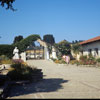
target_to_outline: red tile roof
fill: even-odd
[[[81,45],[93,42],[100,40],[100,36],[94,38],[81,42],[80,41],[80,45]]]

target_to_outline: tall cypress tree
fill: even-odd
[[[49,34],[45,35],[44,34],[43,39],[44,41],[52,45],[55,43],[55,37],[54,39],[53,35]]]

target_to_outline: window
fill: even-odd
[[[87,50],[89,51],[89,54],[92,54],[92,49]]]
[[[98,55],[98,48],[95,48],[96,55]]]

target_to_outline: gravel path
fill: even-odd
[[[51,98],[57,99],[61,98],[66,99],[70,99],[75,98],[73,99],[82,98],[89,98],[87,99],[96,98],[100,98],[100,70],[99,68],[89,67],[79,67],[71,65],[58,65],[52,62],[53,61],[39,60],[31,60],[27,62],[29,63],[28,64],[32,66],[36,66],[37,68],[42,69],[44,76],[44,77],[43,81],[36,83],[27,84],[27,85],[13,87],[13,89],[11,89],[11,92],[9,98],[12,99],[20,98],[22,99],[26,98],[33,99],[53,99]]]

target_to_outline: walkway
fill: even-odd
[[[15,98],[13,99],[19,98],[23,99],[24,98],[35,99],[40,98],[38,99],[43,99],[48,98],[46,99],[53,98],[61,98],[66,99],[71,98],[100,98],[100,69],[98,68],[84,67],[80,67],[69,65],[58,65],[50,61],[41,60],[37,60],[33,61],[31,60],[27,62],[32,66],[34,65],[35,66],[38,68],[42,69],[44,74],[44,80],[40,82],[36,83],[28,84],[24,86],[19,86],[15,87],[11,90],[11,94],[9,98]]]

